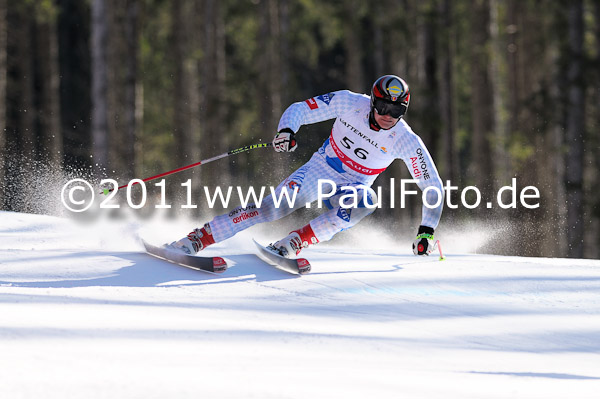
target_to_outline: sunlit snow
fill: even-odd
[[[257,259],[251,237],[265,241],[275,238],[251,229],[208,250],[225,258],[231,267],[220,276],[194,271],[146,255],[137,239],[137,233],[157,243],[177,238],[193,225],[176,221],[100,222],[82,223],[56,217],[0,212],[0,397],[7,398],[466,398],[597,398],[600,391],[600,260],[532,258],[467,254],[446,239],[444,262],[436,257],[418,258],[409,253],[410,241],[386,248],[375,235],[371,245],[344,247],[342,242],[310,248],[302,254],[311,261],[313,272],[301,277],[274,268]]]

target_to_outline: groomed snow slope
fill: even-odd
[[[313,266],[313,273],[300,278],[262,263],[254,254],[250,230],[211,250],[229,260],[230,270],[218,276],[186,269],[145,255],[133,232],[149,228],[173,239],[189,226],[172,221],[131,224],[108,222],[85,224],[47,216],[0,212],[0,398],[462,398],[599,398],[600,386],[600,261],[511,257],[458,254],[447,244],[447,261],[418,258],[406,252],[320,246],[304,251]],[[256,237],[265,241],[276,237]]]

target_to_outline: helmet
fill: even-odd
[[[371,111],[383,115],[388,114],[394,118],[401,118],[407,111],[410,99],[410,94],[408,84],[402,79],[394,75],[384,75],[376,80],[371,89]]]

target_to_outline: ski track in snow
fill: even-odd
[[[365,398],[597,398],[600,391],[600,260],[509,257],[461,253],[446,245],[447,261],[439,262],[436,257],[419,258],[397,249],[380,250],[375,241],[362,248],[320,245],[302,252],[311,261],[313,272],[301,277],[276,269],[257,258],[251,237],[258,232],[253,228],[207,250],[206,254],[223,256],[230,268],[220,276],[191,270],[149,256],[143,252],[137,234],[157,244],[178,238],[191,226],[176,220],[121,221],[101,220],[85,223],[47,216],[0,212],[0,355],[0,397],[5,398],[198,398]],[[262,242],[279,238],[261,235]]]

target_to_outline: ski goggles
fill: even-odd
[[[383,99],[377,98],[374,101],[374,107],[379,115],[389,115],[396,119],[400,118],[406,112],[407,106],[399,102],[391,102]]]

